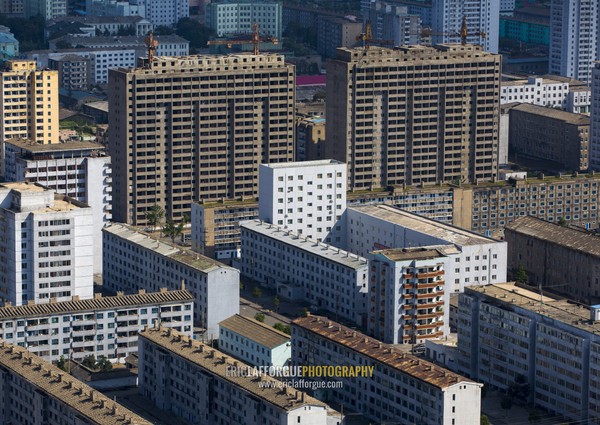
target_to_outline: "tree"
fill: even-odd
[[[92,353],[91,355],[85,356],[82,362],[81,363],[82,365],[91,369],[95,369],[96,364],[96,360],[94,355]]]
[[[173,244],[175,244],[175,239],[183,234],[183,230],[184,224],[181,222],[177,224],[171,219],[168,219],[162,229],[165,236],[167,236],[171,238]]]
[[[61,356],[57,362],[56,366],[60,369],[64,371],[67,371],[66,365],[66,361],[64,357],[64,356],[61,355]]]
[[[304,307],[301,312],[301,316],[303,317],[307,317],[309,314],[308,308]]]
[[[313,102],[320,102],[325,101],[326,97],[326,94],[324,90],[318,90],[313,96]]]
[[[155,27],[153,31],[154,36],[155,35],[171,35],[175,33],[175,31],[172,27],[163,25],[158,25],[160,26]]]
[[[278,296],[276,295],[273,300],[275,308],[275,311],[278,312],[280,307],[281,302]]]
[[[541,414],[536,410],[532,410],[531,412],[530,410],[528,417],[528,421],[533,424],[538,424],[541,422],[542,418]]]
[[[254,319],[262,323],[265,321],[265,315],[262,313],[256,313],[254,317]]]
[[[113,367],[111,362],[104,356],[99,356],[98,360],[97,360],[94,368],[103,372],[111,371]]]
[[[482,414],[480,417],[480,425],[491,425],[491,423],[488,417],[487,416]]]
[[[289,325],[285,325],[279,322],[274,325],[272,327],[281,332],[283,332],[289,335],[291,335],[291,329]]]
[[[507,415],[509,410],[512,408],[513,402],[512,398],[510,396],[506,395],[502,397],[500,404],[501,408],[506,411],[506,415]]]
[[[527,383],[527,379],[524,375],[520,374],[515,377],[515,382],[508,386],[508,395],[514,399],[517,400],[527,401],[529,397],[529,384]]]
[[[162,220],[166,212],[159,206],[155,204],[145,213],[145,217],[148,222],[152,227],[152,232],[154,232],[156,227]]]
[[[262,293],[261,289],[259,287],[255,286],[252,292],[252,296],[255,298],[257,298],[261,297]]]
[[[558,222],[559,225],[562,226],[567,226],[568,224],[567,220],[563,217],[559,217]]]
[[[528,276],[523,266],[521,265],[519,265],[515,279],[517,283],[526,283],[528,280]]]
[[[194,52],[198,49],[207,47],[207,42],[213,34],[213,30],[201,24],[197,21],[189,18],[182,18],[177,22],[175,33],[190,42],[190,49]]]

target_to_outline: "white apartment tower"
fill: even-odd
[[[600,59],[600,44],[598,40],[600,28],[600,3],[596,0],[551,0],[549,70],[551,74],[556,74],[577,79],[590,84],[593,61]]]
[[[36,184],[28,183],[5,183],[0,186],[0,300],[10,302],[14,305],[22,305],[32,301],[40,303],[71,300],[72,296],[77,296],[81,299],[93,298],[93,210],[84,204]]]
[[[590,168],[593,170],[600,170],[600,62],[595,64],[592,72],[591,89],[591,106],[590,149]]]
[[[259,219],[312,239],[340,246],[345,244],[341,220],[346,208],[346,193],[347,181],[345,164],[335,160],[319,160],[315,161],[269,164],[261,165],[259,171]]]
[[[189,17],[189,0],[145,0],[146,6],[146,14],[145,18],[149,20],[154,26],[174,26],[180,19]]]
[[[463,18],[466,19],[468,34],[472,34],[467,37],[467,43],[481,45],[486,52],[498,53],[499,37],[499,22],[500,2],[496,0],[433,0],[432,7],[432,28],[434,34],[444,34],[432,37],[435,44],[444,43],[461,43],[460,32]],[[485,37],[481,34],[485,32]]]

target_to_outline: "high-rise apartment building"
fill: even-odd
[[[93,217],[91,208],[75,200],[33,183],[5,183],[0,186],[0,300],[10,302],[14,305],[26,304],[30,301],[37,303],[71,300],[72,296],[78,296],[82,299],[93,298]]]
[[[349,190],[360,190],[393,186],[455,182],[493,181],[496,177],[498,165],[500,66],[500,56],[484,52],[481,47],[470,45],[439,45],[434,47],[404,46],[394,50],[375,47],[368,49],[337,49],[338,57],[327,64],[327,131],[326,156],[347,163],[349,172]]]
[[[67,14],[67,0],[24,0],[24,9],[25,17],[29,18],[40,14],[46,21],[57,17],[66,16]]]
[[[252,27],[254,23],[258,23],[260,33],[281,39],[282,33],[282,3],[274,2],[247,0],[217,0],[206,5],[206,13],[205,17],[207,26],[215,31],[218,37],[237,35],[243,33],[252,33]]]
[[[417,15],[408,13],[408,6],[400,6],[394,3],[378,0],[370,3],[370,8],[368,12],[369,19],[372,25],[373,37],[377,39],[392,40],[394,46],[418,44],[421,38],[421,18]]]
[[[145,18],[149,20],[154,26],[174,26],[180,19],[189,17],[189,0],[145,0],[146,10]]]
[[[2,78],[0,96],[0,109],[4,117],[0,122],[0,142],[13,138],[25,138],[41,144],[58,143],[59,139],[58,134],[59,125],[58,106],[58,72],[44,69],[37,69],[35,61],[23,60],[8,61],[5,71],[0,73]]]
[[[466,19],[468,34],[467,43],[482,45],[486,52],[498,53],[499,37],[500,2],[496,0],[432,0],[432,28],[435,35],[433,39],[433,43],[461,43],[461,33],[462,19]]]
[[[591,112],[590,135],[590,168],[593,170],[600,170],[600,62],[596,62],[592,71],[591,88],[591,106],[590,108]]]
[[[591,75],[594,61],[600,59],[600,44],[598,40],[600,33],[600,3],[596,0],[551,0],[549,70],[551,74],[556,74],[581,80],[589,84],[591,80]]]
[[[137,225],[146,223],[145,212],[155,204],[165,209],[167,217],[178,219],[190,210],[191,203],[196,200],[214,201],[233,198],[256,197],[258,193],[258,168],[261,163],[290,162],[294,157],[294,141],[295,68],[285,63],[282,55],[265,54],[255,55],[240,54],[227,56],[155,57],[151,65],[134,69],[117,69],[109,71],[110,130],[109,149],[114,164],[113,219]]]

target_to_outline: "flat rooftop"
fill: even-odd
[[[590,126],[590,117],[586,115],[573,113],[552,108],[530,104],[524,103],[512,108],[511,111],[518,111],[540,116],[548,117],[553,119],[562,121],[569,124],[584,126],[585,125]]]
[[[389,205],[367,205],[363,206],[358,206],[348,207],[348,210],[353,210],[387,222],[419,232],[460,246],[484,244],[499,243],[499,241],[464,229],[423,217]]]
[[[277,163],[265,164],[260,165],[270,168],[277,169],[282,169],[304,167],[313,167],[327,165],[345,165],[345,163],[335,160],[332,159],[328,160],[319,160],[296,162]]]
[[[39,391],[46,396],[55,399],[68,406],[93,424],[106,425],[132,424],[141,425],[151,425],[151,423],[78,380],[74,378],[67,373],[20,347],[0,341],[0,365],[33,385]]]
[[[473,292],[485,296],[490,302],[503,304],[509,307],[512,306],[521,308],[581,330],[595,334],[600,335],[600,322],[590,322],[590,311],[589,307],[569,301],[563,298],[555,298],[547,296],[540,297],[540,293],[523,288],[512,283],[504,283],[482,286],[472,286],[464,288],[466,294]]]
[[[322,317],[311,315],[296,319],[291,323],[368,357],[382,364],[386,365],[423,382],[436,387],[442,389],[464,382],[472,383],[474,382],[460,375],[415,356],[401,352],[389,345],[349,328]]]
[[[54,315],[113,309],[138,306],[163,304],[177,302],[193,302],[195,298],[188,290],[178,290],[170,291],[164,290],[159,292],[147,293],[141,290],[139,294],[121,295],[82,300],[76,300],[50,303],[15,306],[6,306],[0,308],[0,320]]]
[[[232,269],[232,268],[210,258],[181,247],[174,247],[151,237],[127,225],[116,223],[102,229],[102,231],[113,235],[130,243],[154,252],[159,255],[163,256],[205,273],[221,268],[226,269]]]
[[[379,254],[392,261],[421,260],[428,260],[438,258],[443,258],[449,255],[459,253],[459,250],[453,245],[449,245],[446,247],[424,247],[402,248],[396,248],[373,251],[372,254]]]
[[[240,223],[240,227],[260,234],[314,255],[353,269],[359,269],[367,267],[367,259],[332,246],[303,236],[284,229],[278,226],[257,220],[251,220]]]
[[[230,376],[227,370],[233,366],[247,366],[247,365],[199,341],[191,339],[183,334],[168,328],[151,328],[140,332],[140,337],[152,342],[180,357],[196,365],[206,373],[213,375],[273,405],[286,411],[294,410],[303,406],[316,406],[327,408],[327,405],[299,391],[289,388],[283,391],[278,386],[270,387],[260,382],[279,382],[273,378],[265,375],[258,377],[250,376]]]
[[[240,335],[261,345],[272,349],[290,341],[291,336],[277,330],[253,319],[236,314],[220,322],[219,325],[221,328],[225,328]]]
[[[506,225],[505,230],[511,231],[568,248],[600,259],[600,237],[589,234],[583,231],[545,221],[531,216],[526,216],[518,219]]]
[[[35,183],[25,182],[12,182],[10,183],[1,183],[0,186],[8,189],[23,193],[28,192],[39,192],[37,193],[52,191],[44,187]]]
[[[98,143],[85,141],[81,141],[47,144],[41,144],[25,139],[10,139],[5,142],[6,143],[22,149],[29,152],[33,153],[56,152],[82,150],[99,150],[104,151],[106,147]]]

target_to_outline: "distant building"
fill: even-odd
[[[91,207],[93,214],[93,235],[94,273],[102,273],[102,228],[112,220],[112,177],[111,160],[105,151],[105,147],[99,144],[91,142],[72,142],[48,145],[39,145],[23,139],[13,139],[5,142],[5,167],[6,171],[5,180],[12,182],[26,181],[38,183],[59,193],[85,203]]]
[[[370,8],[368,12],[369,19],[372,25],[373,37],[376,39],[392,41],[388,47],[403,45],[411,45],[420,43],[422,30],[421,25],[421,18],[417,15],[409,14],[407,6],[400,6],[395,3],[389,3],[385,1],[377,0],[370,3]]]
[[[590,114],[591,94],[590,88],[583,82],[561,76],[546,75],[542,76],[533,76],[526,79],[505,79],[501,84],[500,103],[504,104],[516,102],[525,103],[554,108],[561,109],[568,112],[582,114]]]
[[[11,17],[24,17],[24,12],[25,0],[7,0],[0,2],[0,13],[4,14]]]
[[[600,63],[595,63],[592,73],[591,91],[592,90],[591,102],[592,100],[591,109],[591,127],[590,150],[590,167],[594,170],[600,170]]]
[[[499,47],[499,23],[500,1],[496,0],[432,0],[432,25],[433,33],[442,35],[436,35],[432,36],[434,44],[449,43],[461,43],[460,32],[463,18],[466,19],[468,34],[467,43],[481,45],[486,52],[498,53]]]
[[[548,15],[537,15],[520,10],[515,11],[513,15],[502,15],[502,9],[501,11],[499,33],[499,37],[505,41],[509,40],[516,42],[524,43],[527,45],[549,46],[550,40],[550,21]],[[514,0],[512,2],[514,8]]]
[[[50,425],[69,424],[104,425],[125,425],[133,423],[137,425],[151,425],[151,423],[60,369],[32,354],[23,348],[15,346],[4,341],[0,341],[0,386],[3,396],[0,400],[0,422],[4,424],[45,424]]]
[[[252,27],[254,23],[258,23],[259,31],[262,35],[266,35],[277,38],[281,43],[282,37],[282,3],[274,1],[272,2],[265,1],[257,2],[253,0],[217,0],[206,5],[205,20],[208,27],[213,29],[218,37],[237,35],[245,33],[248,34],[252,33]]]
[[[91,2],[91,10],[87,15],[97,16],[130,17],[128,16],[146,17],[146,5],[145,1],[133,0],[128,1],[112,0],[102,0],[98,1],[96,0]]]
[[[93,211],[87,205],[34,183],[2,183],[0,187],[0,233],[4,234],[4,238],[0,239],[0,300],[17,305],[26,305],[30,302],[41,303],[70,300],[74,295],[84,299],[93,298]]]
[[[308,302],[318,310],[326,310],[334,316],[360,324],[364,323],[365,319],[368,278],[368,269],[367,260],[362,257],[271,224],[257,220],[241,223],[241,274],[261,284],[274,289],[281,298]]]
[[[23,347],[48,361],[58,361],[61,356],[65,359],[83,360],[87,355],[103,356],[112,361],[120,361],[131,353],[137,353],[137,334],[146,326],[151,326],[158,322],[162,326],[171,327],[188,335],[192,336],[193,320],[193,295],[186,290],[166,291],[147,293],[141,290],[139,294],[104,297],[98,295],[92,300],[80,300],[74,297],[72,301],[66,301],[49,304],[24,305],[16,307],[8,306],[0,308],[0,335],[4,341]]]
[[[311,161],[324,159],[324,144],[326,141],[325,132],[326,134],[325,125],[326,119],[321,116],[301,115],[297,113],[296,130],[296,161]]]
[[[287,366],[291,358],[291,336],[253,319],[236,314],[219,323],[219,349],[223,352],[253,366]]]
[[[325,16],[318,19],[317,38],[317,51],[322,55],[326,57],[332,58],[336,56],[336,48],[343,47],[351,48],[357,44],[357,36],[363,32],[363,24],[353,19]]]
[[[550,73],[577,79],[591,85],[591,75],[594,61],[600,59],[600,45],[597,41],[600,34],[600,3],[595,0],[551,0],[550,30]]]
[[[171,329],[153,328],[140,332],[139,343],[139,391],[160,409],[171,413],[191,423],[206,425],[219,424],[267,425],[290,424],[328,425],[328,406],[323,403],[296,390],[278,386],[275,379],[262,375],[258,377],[235,375],[236,371],[247,366],[240,362],[205,344],[187,337]],[[341,423],[335,420],[334,425]]]
[[[479,425],[481,409],[481,384],[474,382],[415,356],[402,353],[393,348],[356,331],[324,318],[313,315],[292,321],[292,366],[361,366],[372,367],[372,373],[365,376],[332,378],[343,382],[343,387],[324,391],[327,399],[343,405],[349,409],[363,414],[370,419],[379,423],[394,422],[398,423]]]
[[[49,59],[48,62],[50,69],[57,70],[59,75],[59,87],[71,90],[89,90],[96,81],[92,72],[92,62],[91,58],[72,54],[67,54],[61,57]]]
[[[218,334],[218,323],[239,312],[239,271],[198,254],[180,249],[154,239],[124,224],[114,224],[103,229],[103,247],[104,253],[103,276],[103,286],[113,291],[135,292],[139,289],[155,292],[165,287],[171,290],[181,289],[182,284],[194,295],[194,322],[206,331],[206,336],[216,338]]]
[[[26,18],[33,17],[40,14],[45,20],[49,20],[55,18],[67,15],[67,0],[24,0],[24,14]]]
[[[259,219],[275,225],[281,228],[314,240],[330,243],[336,246],[343,246],[345,242],[345,231],[341,221],[346,209],[346,188],[347,180],[345,164],[335,160],[321,160],[300,162],[268,164],[261,164],[259,171]]]
[[[189,0],[145,0],[146,13],[145,18],[149,20],[154,26],[175,26],[180,19],[189,17]]]
[[[523,217],[506,226],[505,235],[508,246],[508,267],[514,274],[521,265],[527,274],[528,281],[531,285],[551,288],[550,292],[558,292],[591,305],[600,302],[600,245],[597,237],[579,229],[575,229],[544,221],[534,217]]]
[[[0,60],[8,60],[13,59],[19,56],[19,43],[11,32],[9,28],[4,26],[0,26]]]
[[[586,307],[561,299],[554,299],[511,284],[497,284],[480,287],[467,288],[459,297],[457,361],[459,372],[487,385],[504,391],[512,387],[521,392],[518,397],[524,402],[529,402],[550,412],[573,421],[594,422],[600,418],[600,327],[598,323],[598,306]]]
[[[93,37],[96,36],[120,36],[125,35],[145,37],[154,27],[152,23],[140,16],[92,16],[65,16],[51,20],[46,25],[46,33],[49,39],[54,34],[64,34],[78,36],[84,35]],[[97,2],[92,3],[97,4]]]
[[[589,170],[590,118],[586,116],[530,104],[522,104],[511,108],[510,112],[509,137],[509,150],[512,155],[518,155],[545,161],[545,168],[551,169],[575,171],[579,172]]]

